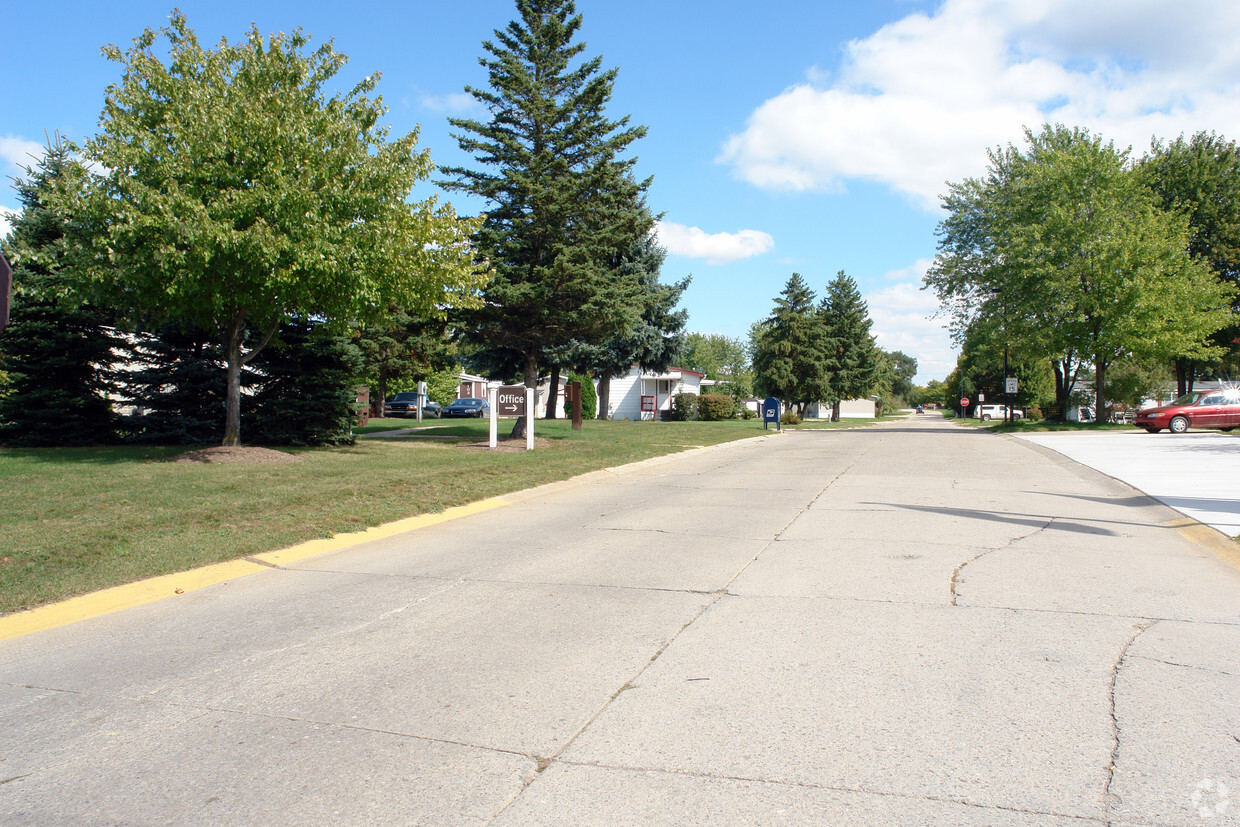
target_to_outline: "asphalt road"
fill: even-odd
[[[1240,575],[1180,515],[1128,486],[1037,445],[922,418],[855,431],[788,433],[640,464],[509,498],[508,505],[87,621],[0,642],[0,824],[906,824],[1033,825],[1238,823],[1240,790]]]

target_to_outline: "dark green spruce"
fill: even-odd
[[[649,233],[649,212],[634,209],[633,187],[644,193],[649,181],[634,183],[631,174],[635,159],[622,157],[629,146],[646,133],[644,127],[630,125],[627,117],[612,121],[606,114],[617,72],[601,69],[601,58],[582,59],[585,43],[575,41],[583,21],[571,0],[516,0],[517,18],[484,44],[480,63],[488,71],[488,88],[466,88],[489,112],[489,120],[450,119],[461,148],[475,158],[476,168],[445,167],[446,189],[471,193],[486,200],[486,221],[474,239],[479,252],[493,270],[483,291],[484,305],[463,319],[468,335],[484,348],[506,351],[518,360],[526,386],[536,387],[541,363],[549,354],[563,353],[574,342],[599,343],[636,325],[643,310],[643,291],[637,274],[612,267],[615,254]],[[523,432],[524,419],[518,419],[514,434]]]

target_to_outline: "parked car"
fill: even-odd
[[[418,394],[410,392],[396,394],[384,403],[384,417],[416,417],[418,407]],[[423,417],[440,417],[441,407],[438,403],[428,400],[422,406]]]
[[[1228,432],[1240,425],[1240,390],[1217,390],[1213,391],[1196,391],[1186,394],[1168,405],[1140,410],[1134,418],[1133,424],[1155,434],[1164,428],[1176,433],[1183,433],[1191,427],[1202,428],[1213,428]]]
[[[974,412],[974,416],[984,421],[995,419],[1007,420],[1007,409],[1006,405],[998,404],[1000,405],[978,405]],[[1014,420],[1023,418],[1023,411],[1014,408],[1012,411],[1012,417]]]
[[[441,416],[446,417],[476,417],[480,418],[488,415],[490,410],[488,402],[484,399],[472,397],[459,398],[442,409]]]

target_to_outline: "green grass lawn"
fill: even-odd
[[[545,449],[507,453],[460,447],[488,439],[486,420],[429,420],[427,433],[457,438],[452,440],[365,439],[350,447],[292,450],[300,462],[271,464],[177,463],[162,461],[186,448],[0,449],[0,534],[0,614],[151,576],[175,572],[451,507],[596,470],[695,447],[762,435],[760,421],[666,423],[591,421],[578,433],[565,421],[537,421],[534,433],[551,441]],[[416,420],[372,420],[368,433],[417,426]],[[501,438],[511,429],[511,422],[501,422]]]

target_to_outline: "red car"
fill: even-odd
[[[1213,428],[1228,432],[1240,425],[1240,390],[1217,390],[1213,391],[1195,391],[1182,396],[1169,405],[1141,410],[1135,416],[1134,425],[1154,434],[1165,428],[1175,433],[1184,433],[1189,427],[1202,428]]]

